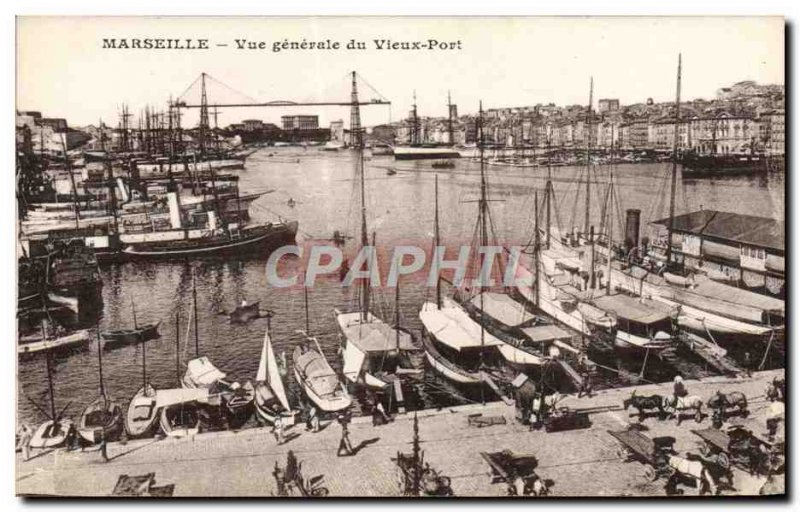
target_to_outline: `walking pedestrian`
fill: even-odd
[[[283,422],[281,416],[277,415],[274,422],[274,426],[273,433],[276,439],[278,445],[282,445],[285,441],[284,434]]]
[[[581,376],[581,383],[579,391],[577,397],[580,398],[585,394],[587,397],[591,398],[592,394],[592,388],[591,375],[588,370],[584,370]]]
[[[350,456],[354,455],[353,447],[349,438],[349,432],[348,425],[350,420],[346,414],[342,414],[337,418],[342,428],[342,434],[339,446],[337,452],[337,456]]]

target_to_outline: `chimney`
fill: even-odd
[[[641,210],[637,209],[626,209],[625,251],[628,252],[633,248],[638,247],[639,243],[640,219]]]

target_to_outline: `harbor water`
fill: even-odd
[[[146,343],[148,379],[158,388],[177,387],[187,361],[197,353],[206,356],[232,380],[242,382],[255,379],[267,320],[262,317],[246,324],[231,324],[227,313],[243,301],[260,302],[261,314],[272,311],[272,341],[276,353],[285,352],[290,363],[292,349],[304,337],[296,331],[307,327],[302,287],[280,289],[267,286],[265,258],[240,261],[201,260],[188,262],[126,263],[101,267],[103,309],[97,316],[99,330],[133,327],[133,308],[139,324],[161,321],[160,337]],[[264,220],[279,216],[299,220],[298,244],[329,243],[335,230],[347,236],[346,251],[353,251],[358,242],[359,203],[354,175],[355,151],[324,152],[316,148],[263,148],[248,159],[244,170],[238,171],[242,193],[272,189],[251,206],[251,217]],[[470,245],[475,227],[480,176],[478,163],[465,158],[456,161],[453,169],[432,169],[430,161],[396,161],[387,156],[372,156],[365,162],[368,223],[379,247],[390,248],[399,245],[431,246],[434,210],[434,174],[439,176],[440,229],[443,244],[450,246]],[[707,180],[678,180],[675,214],[710,209],[784,219],[784,174],[765,174],[755,177]],[[499,243],[519,246],[530,242],[534,223],[534,190],[542,195],[549,170],[544,168],[487,165],[492,226]],[[670,163],[620,164],[612,168],[620,211],[634,207],[642,211],[642,226],[668,215]],[[79,352],[52,355],[57,412],[67,406],[65,416],[74,418],[99,395],[97,346],[95,341]],[[308,294],[309,326],[335,370],[342,369],[334,310],[352,308],[352,291],[342,287],[338,274],[319,278]],[[142,345],[131,345],[103,352],[104,385],[110,396],[126,404],[142,383]],[[585,167],[555,167],[550,170],[557,200],[551,221],[563,228],[582,227],[585,204],[584,187]],[[46,362],[43,354],[19,358],[18,421],[34,424],[44,419],[32,401],[48,409]],[[448,406],[481,400],[436,378],[429,369],[413,381],[413,393],[407,399],[411,408]],[[400,323],[416,334],[421,330],[418,313],[423,302],[434,296],[421,275],[402,281],[400,295]],[[646,380],[670,380],[675,370],[692,379],[713,373],[698,361],[684,360],[673,369],[645,371]],[[592,169],[591,219],[599,219],[611,168],[599,166]],[[375,293],[372,311],[390,323],[394,314],[394,289]],[[198,331],[194,331],[192,315],[192,276],[196,281]],[[302,395],[290,371],[287,378],[291,394],[298,398]],[[287,274],[300,268],[300,261],[288,261],[280,271]],[[623,385],[610,371],[601,385]],[[421,353],[413,359],[419,368],[426,368]],[[764,347],[754,349],[753,358],[759,359]],[[609,365],[624,364],[612,355]]]

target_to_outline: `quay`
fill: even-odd
[[[577,410],[590,408],[601,411],[591,414],[591,428],[550,433],[531,430],[515,421],[515,408],[502,402],[417,411],[398,415],[388,425],[373,427],[370,416],[354,418],[349,431],[356,455],[338,458],[336,454],[342,428],[334,421],[317,433],[307,432],[302,424],[286,430],[287,441],[279,446],[268,427],[200,434],[186,439],[150,439],[111,443],[107,447],[108,463],[104,461],[96,447],[80,451],[33,452],[33,459],[24,462],[18,453],[16,460],[16,493],[22,495],[99,496],[111,494],[120,475],[142,475],[153,471],[159,485],[175,484],[174,496],[221,497],[246,496],[270,496],[278,493],[272,472],[276,463],[285,466],[288,451],[293,450],[307,479],[320,475],[331,496],[367,497],[400,496],[397,468],[390,458],[411,451],[413,417],[417,414],[421,449],[432,468],[449,477],[455,496],[505,496],[505,484],[491,484],[490,469],[479,453],[506,450],[534,454],[538,459],[537,472],[542,479],[552,480],[552,496],[664,496],[664,479],[650,481],[645,475],[645,466],[637,462],[627,462],[620,456],[619,443],[606,431],[623,429],[637,421],[634,410],[622,411],[622,403],[635,389],[638,394],[672,395],[672,382],[598,391],[590,398],[567,395],[556,405]],[[768,402],[764,394],[768,381],[785,375],[782,369],[755,373],[749,377],[716,377],[685,381],[688,392],[706,401],[715,391],[745,393],[750,413],[748,422],[757,425],[755,433],[764,433]],[[648,436],[674,436],[677,453],[698,452],[700,439],[690,431],[711,426],[710,410],[704,408],[706,415],[701,424],[688,417],[678,426],[676,420],[647,419],[643,422]],[[753,477],[733,467],[735,491],[725,490],[722,494],[757,495],[765,477]],[[504,416],[507,422],[478,428],[468,424],[468,415]],[[689,488],[685,493],[691,496],[697,491]]]

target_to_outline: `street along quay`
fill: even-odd
[[[79,450],[32,451],[28,462],[16,455],[16,491],[22,495],[56,495],[85,496],[110,495],[121,475],[145,475],[153,472],[159,485],[174,485],[174,496],[259,496],[283,494],[274,473],[276,466],[285,467],[290,450],[302,469],[303,477],[331,496],[401,496],[404,491],[396,462],[398,452],[412,453],[415,423],[418,430],[418,446],[427,465],[439,475],[446,476],[453,496],[507,496],[509,488],[487,462],[487,455],[506,452],[513,457],[528,455],[536,458],[535,474],[548,486],[550,496],[664,496],[668,478],[639,461],[629,461],[620,442],[608,432],[632,431],[652,439],[674,437],[673,452],[677,457],[702,453],[703,438],[692,432],[712,429],[712,411],[706,404],[716,392],[745,394],[749,414],[745,418],[727,417],[719,432],[729,432],[732,425],[746,425],[758,439],[766,436],[768,416],[774,414],[776,402],[769,401],[766,388],[776,379],[784,379],[783,369],[738,377],[716,377],[683,381],[688,394],[703,399],[702,420],[699,424],[691,411],[681,420],[649,416],[640,422],[635,408],[623,409],[623,401],[632,395],[671,397],[674,385],[669,383],[602,390],[590,396],[562,395],[555,406],[589,414],[590,427],[560,431],[533,430],[517,421],[516,407],[500,402],[424,410],[395,415],[388,424],[375,426],[371,417],[354,417],[348,427],[353,456],[336,456],[342,440],[342,426],[337,421],[323,422],[319,432],[308,431],[302,423],[285,429],[283,442],[279,444],[272,429],[260,428],[198,434],[184,438],[151,439],[109,443],[104,452],[96,447]],[[732,485],[718,483],[717,495],[758,495],[768,477],[748,472],[730,453]],[[678,481],[677,490],[690,497],[699,493],[689,478]],[[782,493],[782,475],[770,481]]]

